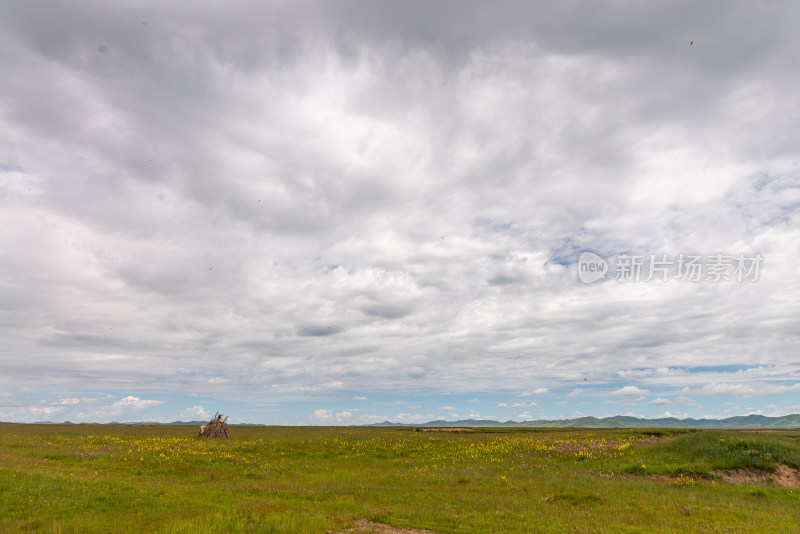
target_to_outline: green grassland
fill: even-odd
[[[783,465],[800,469],[800,431],[778,433],[670,430],[490,428],[459,432],[422,431],[411,428],[231,427],[231,440],[196,439],[196,427],[179,426],[71,425],[28,425],[0,424],[0,532],[281,532],[316,533],[348,528],[361,518],[396,526],[425,528],[443,533],[564,532],[790,532],[800,530],[800,490],[763,484],[732,485],[720,476],[740,469],[769,473]]]

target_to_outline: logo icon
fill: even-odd
[[[608,263],[603,258],[592,252],[586,251],[580,255],[578,263],[578,277],[581,282],[585,284],[590,284],[604,278],[609,269]]]

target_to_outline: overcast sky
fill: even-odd
[[[800,412],[800,148],[799,4],[790,2],[252,2],[0,1],[0,421],[200,420],[221,409],[234,421],[282,424],[342,424],[460,418],[531,419],[610,415],[718,417],[756,413],[771,415]],[[613,262],[606,279],[587,285],[578,280],[578,257],[587,250],[607,259],[625,255],[762,256],[757,275],[745,280],[680,280],[673,271],[649,281],[617,281]]]

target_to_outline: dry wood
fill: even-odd
[[[198,437],[225,438],[230,438],[227,425],[227,416],[223,419],[221,414],[217,412],[214,417],[210,420],[208,424],[201,426]]]

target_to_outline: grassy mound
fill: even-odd
[[[678,475],[685,474],[711,475],[714,471],[725,470],[758,470],[773,473],[783,464],[796,469],[800,468],[800,432],[792,433],[765,433],[717,432],[706,431],[676,436],[672,439],[643,448],[635,461],[624,467],[624,472]]]

